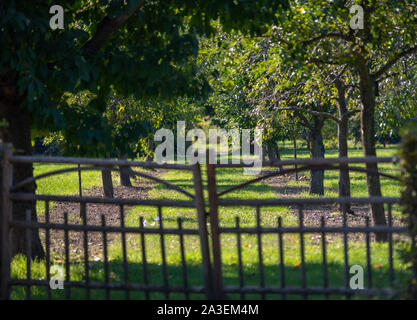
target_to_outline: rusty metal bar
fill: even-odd
[[[182,267],[182,271],[184,288],[188,288],[188,282],[187,269],[185,253],[184,244],[184,238],[182,234],[179,235],[180,247],[181,261]],[[179,218],[177,220],[178,225],[178,229],[181,230],[182,228],[182,220],[183,219]],[[185,292],[185,297],[188,301],[189,297],[189,293],[187,292]]]
[[[80,164],[77,165],[78,169],[78,182],[79,192],[79,196],[82,197],[82,182],[81,171]]]
[[[392,289],[394,286],[394,273],[393,254],[393,235],[391,231],[388,235],[388,244],[389,264],[389,282]],[[388,227],[392,228],[392,205],[388,203]]]
[[[69,246],[69,239],[68,230],[70,229],[64,229],[64,240],[65,260],[65,280],[66,300],[70,299],[70,286],[66,284],[70,282],[70,267]],[[68,226],[68,213],[64,211],[64,226]]]
[[[9,195],[11,200],[32,201],[43,201],[64,202],[87,203],[107,204],[124,205],[129,205],[158,206],[158,205],[165,206],[189,208],[195,208],[195,201],[175,200],[147,200],[133,199],[111,198],[88,197],[68,196],[40,195],[33,194],[29,193],[13,193]]]
[[[32,248],[31,237],[32,231],[30,228],[26,228],[25,231],[25,235],[26,251],[25,249],[26,257],[26,276],[27,280],[31,280],[31,268]],[[28,284],[26,288],[26,299],[30,301],[31,295],[31,288],[29,284]],[[31,222],[31,211],[27,209],[26,214],[26,222],[29,223]]]
[[[284,198],[262,199],[217,199],[217,204],[223,206],[270,206],[283,205],[316,204],[336,204],[345,203],[356,204],[389,203],[395,204],[400,202],[400,198],[388,197],[381,197],[358,197],[357,198],[349,197],[327,198],[329,197],[313,198]]]
[[[281,227],[283,228],[263,227],[261,233],[272,234],[279,232],[284,233],[298,233],[302,232],[309,233],[320,233],[324,232],[329,233],[343,233],[345,232],[350,233],[381,232],[403,233],[407,233],[407,227],[396,227],[394,226],[391,228],[387,226],[381,226],[377,225],[366,228],[368,227],[360,226],[349,226],[345,227],[337,226],[316,227],[304,226],[303,228],[297,227]],[[238,231],[242,233],[255,234],[258,232],[256,227],[241,227]],[[236,233],[237,229],[233,227],[221,227],[220,230],[221,233]]]
[[[242,289],[244,286],[244,277],[243,270],[242,253],[241,238],[241,234],[238,230],[237,233],[237,251],[238,255],[239,281],[239,285]],[[239,230],[240,228],[240,220],[238,216],[236,216],[236,229]],[[242,291],[240,294],[241,299],[245,299],[245,295]]]
[[[366,251],[367,271],[367,286],[368,288],[372,288],[373,284],[372,283],[372,272],[371,255],[370,236],[370,232],[366,232],[366,240],[365,238],[366,244]],[[370,225],[368,216],[366,216],[365,219],[365,225],[368,229]]]
[[[123,205],[119,205],[120,221],[120,226],[123,231],[121,233],[122,246],[123,264],[123,270],[124,282],[127,289],[125,291],[125,297],[127,300],[130,299],[129,284],[129,276],[128,269],[127,254],[126,237],[125,226],[124,213],[124,209]]]
[[[321,235],[322,253],[322,262],[323,282],[323,286],[324,288],[328,288],[328,270],[326,242],[326,233],[322,231]],[[325,226],[325,220],[323,216],[321,216],[321,227],[324,228]],[[328,299],[330,295],[326,294],[325,293],[325,298]]]
[[[142,259],[143,279],[145,287],[145,296],[146,300],[150,300],[149,290],[148,292],[147,288],[149,284],[148,275],[147,265],[146,250],[145,236],[143,232],[140,235],[141,240],[142,258]],[[140,228],[143,229],[144,227],[143,218],[141,215],[140,220]]]
[[[108,256],[107,239],[107,235],[105,230],[102,231],[102,236],[103,252],[104,274],[106,289],[106,300],[110,300],[110,291],[108,287],[109,281],[109,273]],[[104,215],[101,215],[101,224],[103,228],[103,230],[106,226],[106,220]]]
[[[201,169],[199,163],[196,163],[193,168],[193,174],[195,194],[195,206],[197,211],[198,227],[198,232],[200,241],[200,245],[202,257],[204,285],[205,287],[206,297],[209,299],[215,299],[216,297],[214,291],[212,279],[213,279],[212,268],[210,256],[210,250],[208,237],[207,220],[206,214],[202,180]]]
[[[218,214],[217,192],[216,187],[216,169],[215,165],[211,164],[207,160],[207,182],[209,198],[210,214],[210,218],[211,238],[212,242],[213,264],[213,285],[215,297],[217,299],[223,299],[224,297],[223,291],[222,266],[221,260],[220,237]]]
[[[103,159],[91,158],[62,157],[61,157],[30,156],[15,155],[10,157],[10,163],[43,163],[66,164],[95,165],[98,166],[121,166],[163,169],[191,170],[192,170],[192,165],[187,165],[170,163],[160,164],[153,162],[132,161],[124,160]]]
[[[168,287],[169,286],[168,279],[167,271],[166,254],[165,246],[164,235],[163,233],[160,233],[160,246],[161,250],[162,266],[162,271],[164,286]],[[158,206],[159,227],[159,230],[163,230],[162,210],[160,206]],[[165,298],[169,300],[169,291],[165,291]]]
[[[282,227],[282,218],[278,216],[278,225],[276,231],[277,229],[278,237],[278,241],[280,260],[280,286],[283,290],[286,286],[285,275],[285,270],[284,249],[283,236],[281,231]],[[283,291],[282,295],[282,299],[284,300],[286,299],[286,295]]]
[[[355,164],[378,163],[399,163],[398,157],[380,157],[368,156],[366,157],[355,157],[347,158],[349,157],[333,158],[322,158],[318,159],[310,158],[303,158],[284,160],[270,160],[262,162],[262,166],[271,167],[301,165],[319,165],[338,164],[343,163],[341,164],[357,163]],[[216,167],[221,168],[235,168],[250,167],[254,164],[249,164],[241,163],[235,164],[216,164]]]
[[[89,270],[89,257],[88,236],[88,231],[84,229],[83,236],[84,258],[84,266],[85,280],[87,285],[86,288],[86,299],[89,300],[90,298],[90,291],[88,285],[90,281]],[[80,207],[80,213],[82,220],[83,226],[87,227],[87,217],[86,204],[81,202]]]
[[[277,176],[281,176],[295,172],[296,174],[298,171],[317,170],[342,170],[341,166],[321,165],[309,165],[311,166],[306,166],[298,168],[292,169],[279,170],[244,182],[229,188],[219,193],[218,197],[224,196],[223,195],[239,189],[243,188],[248,185],[273,177]],[[379,171],[375,171],[362,168],[352,167],[348,167],[348,170],[352,172],[358,172],[374,174],[396,180],[399,180],[399,178]]]
[[[350,278],[349,269],[349,263],[348,246],[348,242],[347,233],[345,230],[343,233],[343,240],[344,258],[345,278],[345,287],[349,289],[349,282]],[[343,227],[347,229],[347,216],[346,212],[343,212]],[[346,299],[350,299],[350,294],[346,293]]]
[[[299,218],[300,234],[299,232],[300,240],[300,256],[301,262],[300,266],[301,276],[302,287],[304,290],[307,286],[306,281],[306,277],[305,256],[304,235],[304,221],[303,207],[299,206],[298,210]],[[307,299],[307,293],[304,293],[303,296],[304,299]]]
[[[96,167],[98,166],[90,167],[82,167],[82,169],[78,163],[78,166],[74,168],[68,168],[51,171],[44,173],[34,177],[28,178],[20,182],[11,188],[12,193],[25,185],[46,177],[76,171],[78,172],[79,196],[82,197],[81,184],[81,171],[98,171],[98,170],[110,172],[111,171],[115,171],[117,172],[121,169],[109,167]],[[152,180],[158,183],[163,184],[169,188],[180,192],[186,195],[192,199],[195,197],[185,190],[180,187],[176,185],[148,174],[132,170],[131,170],[130,174],[142,177],[146,179]]]
[[[257,235],[258,251],[259,271],[259,281],[260,287],[264,287],[265,284],[264,277],[263,254],[262,249],[262,236],[261,223],[260,212],[260,208],[258,205],[256,208],[256,225],[258,230]],[[265,294],[261,292],[261,297],[264,301],[265,299]]]
[[[195,229],[182,229],[182,230],[167,228],[161,231],[157,229],[151,228],[125,227],[124,228],[116,226],[107,226],[104,228],[99,225],[85,225],[69,224],[49,223],[49,224],[38,222],[33,221],[30,223],[18,220],[12,220],[9,225],[13,227],[26,228],[30,228],[32,229],[49,227],[49,228],[58,230],[81,231],[101,232],[105,230],[107,232],[116,233],[127,232],[125,233],[150,234],[161,234],[159,233],[176,235],[180,234],[189,235],[198,235],[199,231]]]
[[[45,256],[46,278],[49,282],[50,280],[50,233],[50,229],[46,227],[45,230],[45,245],[46,249]],[[48,224],[50,223],[49,201],[45,201],[45,223]],[[47,299],[50,300],[51,298],[51,290],[50,286],[47,286],[46,289]]]

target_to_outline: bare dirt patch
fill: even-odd
[[[326,205],[303,205],[303,221],[305,226],[321,226],[321,220],[323,216],[326,226],[343,226],[343,214],[340,212],[337,204],[330,204]],[[294,186],[295,178],[295,174],[287,174],[287,175],[272,177],[265,180],[273,189],[276,193],[277,197],[288,198],[294,198],[301,197],[300,193],[308,191],[308,187],[301,185]],[[369,217],[370,225],[373,226],[371,210],[369,205],[357,205],[353,204],[351,208],[355,214],[347,214],[346,222],[348,226],[365,226],[366,222],[366,217]],[[348,240],[361,241],[365,241],[365,235],[357,233],[348,233]],[[392,215],[392,224],[395,226],[404,226],[405,224],[402,217],[397,215]],[[342,238],[342,234],[330,234],[325,237],[330,242]],[[300,209],[296,206],[290,206],[290,214],[298,217]],[[321,241],[321,236],[317,234],[309,234],[308,237],[313,240]],[[308,177],[299,174],[299,181],[307,181]],[[262,174],[267,174],[273,172],[264,170]],[[374,240],[373,232],[370,236],[370,241]],[[287,184],[292,181],[291,185]]]
[[[86,215],[87,225],[102,225],[101,216],[104,215],[108,226],[121,226],[121,214],[120,205],[116,204],[100,204],[88,203],[86,206]],[[114,175],[114,197],[122,199],[146,199],[148,195],[148,191],[156,185],[153,182],[142,178],[132,179],[132,187],[126,187],[118,185],[119,180]],[[58,202],[53,204],[50,210],[50,223],[64,224],[64,213],[68,214],[68,224],[82,225],[83,221],[80,212],[80,203]],[[65,260],[65,240],[64,231],[51,229],[50,232],[50,246],[51,258],[59,262]],[[69,231],[68,236],[70,261],[76,261],[84,259],[84,232]],[[88,232],[88,252],[89,260],[99,261],[103,259],[103,238],[101,232]],[[82,196],[95,197],[103,197],[102,186],[95,186],[84,191]],[[107,238],[108,246],[112,241],[121,239],[120,233],[107,233]],[[161,176],[163,170],[160,170],[146,173],[155,176]],[[45,244],[45,230],[40,230],[41,241]],[[130,206],[123,206],[124,216],[132,207]],[[45,217],[43,216],[38,218],[40,222],[45,222]]]

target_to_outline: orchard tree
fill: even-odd
[[[90,126],[90,137],[95,150],[106,153],[106,143],[99,135],[100,130],[94,133],[96,123],[101,123],[101,116],[111,89],[124,96],[133,95],[140,99],[151,97],[170,97],[187,94],[203,94],[208,87],[194,80],[195,65],[187,62],[198,53],[197,35],[202,33],[209,34],[213,32],[212,21],[217,19],[228,30],[235,28],[254,33],[263,31],[263,24],[277,23],[275,14],[281,11],[285,1],[259,0],[243,1],[223,0],[207,1],[195,0],[173,1],[121,0],[105,1],[83,0],[63,0],[59,3],[64,9],[64,29],[51,30],[49,22],[51,16],[50,7],[56,3],[51,0],[30,1],[26,0],[2,0],[0,4],[0,48],[0,117],[6,125],[2,127],[3,142],[12,142],[17,153],[31,155],[31,127],[47,128],[52,131],[62,131],[68,139],[72,139],[71,132],[75,122],[82,115]],[[66,92],[75,94],[85,89],[95,95],[84,110],[74,110],[64,97]],[[34,175],[32,165],[19,164],[14,167],[14,181],[21,181]],[[32,219],[36,221],[35,203],[29,204],[20,203],[13,207],[14,219],[24,219],[27,208],[32,211]],[[13,254],[23,251],[25,240],[23,229],[13,231]],[[32,246],[33,257],[43,257],[43,251],[38,235],[33,231]],[[19,191],[34,193],[36,188],[34,183]]]
[[[294,0],[289,2],[291,7],[280,15],[282,23],[278,25],[271,34],[284,48],[282,58],[291,64],[303,65],[310,64],[341,66],[348,68],[350,72],[356,76],[358,80],[361,105],[361,133],[364,156],[376,156],[375,141],[375,119],[377,86],[379,81],[388,75],[396,64],[403,59],[410,61],[410,57],[415,57],[417,50],[417,3],[413,0],[372,0],[350,1],[339,0],[328,2],[316,0],[308,1]],[[367,175],[367,188],[370,196],[381,196],[380,180],[376,163],[366,163]],[[371,204],[374,223],[381,226],[386,224],[383,204]],[[353,5],[360,5],[363,10],[363,17],[360,11],[356,15],[350,14],[350,10]],[[385,239],[386,234],[380,234],[376,237],[380,240]]]
[[[401,131],[412,119],[416,119],[417,115],[417,58],[412,61],[403,61],[395,66],[389,76],[379,82],[379,96],[377,97],[376,118],[376,134],[378,141],[385,145],[386,142],[397,141],[401,135]]]

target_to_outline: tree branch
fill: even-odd
[[[403,51],[400,53],[395,57],[389,61],[376,72],[372,74],[373,79],[375,79],[379,77],[387,71],[399,60],[409,54],[411,54],[415,52],[417,52],[417,45],[415,45],[408,49]]]
[[[143,4],[144,0],[139,0],[136,5],[132,8],[126,11],[120,16],[115,17],[105,16],[99,24],[95,33],[92,38],[85,43],[82,48],[83,52],[88,55],[96,53],[110,37],[112,33],[118,29],[122,25],[137,11],[142,4]]]
[[[319,116],[334,120],[334,121],[339,122],[340,120],[340,119],[331,114],[326,112],[322,112],[304,109],[296,107],[284,107],[280,108],[275,108],[275,110],[282,110],[297,111],[310,114],[312,115]]]
[[[312,38],[307,40],[302,41],[302,44],[305,45],[309,45],[326,38],[336,38],[344,40],[348,42],[354,42],[354,37],[349,34],[347,34],[332,32],[334,33],[323,34]]]

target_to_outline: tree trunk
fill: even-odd
[[[15,80],[7,79],[2,79],[0,90],[0,119],[5,119],[9,125],[1,128],[3,142],[8,142],[13,144],[15,154],[28,155],[32,155],[31,136],[31,113],[26,109],[21,106],[23,98],[18,95],[18,87]],[[26,212],[30,209],[32,221],[37,221],[36,208],[36,202],[22,201],[12,203],[12,215],[14,220],[26,220]],[[11,239],[12,243],[11,252],[12,256],[21,253],[25,253],[26,247],[26,243],[25,230],[20,228],[11,228]],[[25,164],[17,163],[13,165],[13,182],[15,184],[25,179],[33,177],[33,164]],[[44,256],[44,251],[40,239],[38,230],[31,230],[31,246],[32,258],[37,258],[42,259]],[[17,191],[28,193],[35,193],[36,187],[36,183],[31,183],[22,187]]]
[[[152,139],[150,138],[148,138],[148,148],[147,153],[148,151],[146,158],[146,162],[151,162],[153,160],[152,157],[152,156],[154,152],[154,143]]]
[[[105,197],[112,198],[114,197],[114,193],[112,179],[111,170],[105,169],[103,169],[102,172],[102,176],[103,192]]]
[[[130,173],[130,167],[128,166],[120,166],[119,169],[120,181],[120,185],[123,186],[128,187],[132,187],[131,181],[129,171]],[[128,158],[125,156],[121,157],[120,152],[118,152],[119,161],[120,160],[125,160]]]
[[[279,143],[275,143],[274,147],[274,151],[276,156],[276,159],[280,161],[281,160],[279,147],[278,144]]]
[[[279,160],[281,160],[279,147],[278,146],[277,142],[275,142],[272,147],[272,153],[274,154],[275,160],[281,161]],[[281,166],[279,166],[279,170],[282,171],[283,169],[283,167]]]
[[[266,161],[267,150],[265,146],[262,146],[262,161]]]
[[[297,158],[297,146],[296,137],[294,137],[293,140],[293,148],[294,160],[298,159]],[[298,180],[298,171],[295,172],[295,176],[297,182]],[[297,170],[297,165],[295,163],[294,167],[296,171]]]
[[[364,62],[360,61],[359,60],[358,65],[360,76],[361,109],[361,134],[364,156],[376,156],[375,139],[375,100],[374,83],[367,69],[368,68]],[[367,185],[369,196],[381,196],[380,179],[378,173],[378,167],[376,163],[366,163],[366,169],[370,172],[367,172]],[[372,215],[375,225],[386,225],[386,222],[383,204],[371,204]],[[377,233],[376,235],[377,241],[384,241],[388,238],[386,233]]]
[[[322,132],[321,132],[324,122],[319,118],[316,115],[313,119],[313,126],[310,132],[310,158],[324,158],[324,154],[325,150],[324,148]],[[309,194],[315,194],[324,195],[324,170],[311,170],[310,179],[310,185]]]
[[[340,121],[338,123],[338,153],[339,157],[348,157],[348,118],[347,114],[348,112],[346,102],[345,91],[345,87],[341,80],[335,81],[338,92],[339,116]],[[338,190],[339,188],[339,197],[350,197],[350,182],[348,166],[347,164],[340,164],[339,179]],[[350,212],[350,204],[341,204],[340,209],[342,213]]]
[[[274,148],[273,143],[268,143],[267,146],[267,151],[269,160],[273,161],[277,160],[276,155]]]

